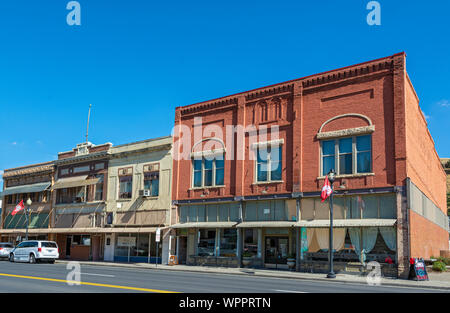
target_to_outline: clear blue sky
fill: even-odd
[[[381,0],[381,26],[369,26],[366,22],[368,0],[276,1],[219,1],[81,0],[81,26],[68,26],[66,22],[68,0],[0,1],[0,105],[2,116],[0,127],[0,170],[55,159],[58,152],[65,151],[84,141],[88,106],[93,103],[89,140],[96,144],[112,141],[114,145],[171,134],[175,107],[231,94],[405,51],[407,55],[407,69],[418,94],[439,154],[443,157],[450,157],[449,133],[450,109],[450,51],[450,27],[449,23],[450,1],[401,1]]]

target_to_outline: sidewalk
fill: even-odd
[[[331,281],[343,283],[354,283],[367,284],[366,277],[348,274],[337,274],[335,279],[330,280],[326,278],[326,274],[314,273],[305,273],[280,270],[258,269],[236,268],[228,268],[201,266],[176,265],[172,266],[159,264],[135,263],[119,263],[95,261],[78,261],[82,265],[117,267],[164,270],[175,271],[200,272],[205,273],[230,274],[265,277],[297,279],[320,281]],[[442,273],[436,273],[429,271],[429,281],[417,281],[389,278],[382,278],[381,285],[401,287],[416,287],[437,289],[441,289],[450,291],[450,272]],[[70,261],[58,260],[55,262],[64,264]]]

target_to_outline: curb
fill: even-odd
[[[339,278],[331,280],[327,278],[320,278],[298,277],[286,275],[275,275],[253,271],[249,270],[250,271],[241,270],[234,272],[228,273],[212,269],[205,271],[206,270],[187,269],[167,268],[163,265],[165,268],[150,267],[144,266],[140,266],[136,264],[108,263],[93,263],[81,261],[76,261],[83,265],[97,266],[114,267],[134,268],[141,269],[176,271],[199,273],[207,273],[231,275],[242,275],[263,277],[272,278],[295,279],[313,281],[322,281],[342,283],[366,285],[368,283],[361,281],[355,281],[339,279]],[[396,287],[422,288],[446,290],[450,290],[450,286],[442,286],[418,285],[407,283],[402,283],[382,282],[381,285]],[[66,264],[71,261],[60,260],[56,260],[55,263]],[[403,281],[407,282],[407,280],[399,280]]]

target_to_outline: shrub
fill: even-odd
[[[440,257],[438,257],[437,260],[443,263],[444,263],[444,264],[449,266],[450,264],[450,258]]]
[[[446,267],[445,263],[444,263],[440,261],[437,261],[433,263],[433,268],[432,266],[433,271],[444,272],[446,271]]]

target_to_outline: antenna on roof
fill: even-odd
[[[91,108],[92,104],[89,105],[89,110],[87,124],[86,139],[86,143],[88,143],[88,136],[89,124],[90,116]]]

